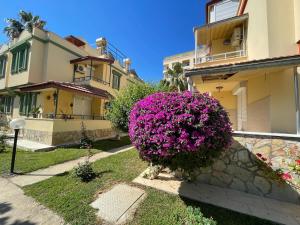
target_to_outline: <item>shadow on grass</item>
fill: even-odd
[[[212,217],[217,223],[219,225],[280,225],[280,224],[265,220],[255,217],[247,215],[227,209],[209,204],[195,201],[181,196],[180,198],[184,201],[187,206],[191,206],[195,208],[198,207],[201,211],[205,217],[210,218]]]

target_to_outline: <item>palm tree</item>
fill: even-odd
[[[161,81],[162,85],[165,86],[169,87],[170,89],[174,89],[178,90],[178,92],[184,91],[188,89],[188,84],[186,79],[184,76],[183,69],[181,63],[177,63],[173,66],[173,70],[169,68],[167,72],[168,77],[167,77]]]
[[[26,30],[30,32],[31,33],[32,32],[34,27],[36,27],[42,29],[43,29],[46,24],[46,22],[42,20],[41,20],[39,16],[33,16],[31,12],[26,12],[22,10],[19,13],[19,20],[13,19],[12,18],[6,19],[8,26],[4,28],[4,32],[11,40],[15,38],[19,37],[19,36],[23,30]]]
[[[6,33],[6,34],[11,40],[15,38],[19,37],[19,36],[24,29],[23,30],[23,26],[22,23],[17,20],[13,19],[6,19],[6,24],[7,22],[8,26],[4,28],[4,33]]]

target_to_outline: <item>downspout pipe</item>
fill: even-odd
[[[299,96],[299,86],[298,71],[298,67],[294,67],[294,89],[295,101],[296,117],[296,127],[297,135],[300,135],[300,113]]]

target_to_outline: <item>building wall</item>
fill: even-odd
[[[54,120],[50,119],[26,119],[26,124],[25,128],[22,132],[25,138],[31,140],[50,145],[58,145],[74,143],[78,143],[80,139],[81,135],[81,124],[84,123],[88,137],[94,140],[105,138],[110,138],[115,136],[115,132],[111,125],[110,121],[102,120],[66,120],[56,119]]]
[[[271,85],[271,131],[279,133],[296,133],[296,115],[295,104],[294,91],[293,68],[288,70],[280,71],[272,74]]]
[[[237,98],[234,94],[233,96],[231,91],[224,91],[222,92],[213,92],[212,95],[215,99],[216,98],[225,109],[228,112],[230,120],[232,124],[233,129],[236,129],[237,127]]]
[[[268,28],[269,36],[268,34],[269,42],[269,57],[272,57],[297,54],[298,50],[295,39],[295,25],[294,18],[295,20],[294,13],[294,4],[293,0],[284,0],[286,1],[278,0],[267,0],[267,14]]]
[[[249,14],[248,26],[247,37],[247,41],[248,59],[250,60],[257,59],[268,58],[269,54],[269,45],[268,22],[267,9],[268,3],[267,5],[267,0],[249,0],[245,9],[245,13]],[[258,37],[259,34],[259,39]]]
[[[300,1],[298,0],[294,0],[294,11],[293,15],[294,13],[295,29],[295,42],[298,42],[300,39]]]

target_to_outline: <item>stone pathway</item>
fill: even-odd
[[[18,175],[9,179],[11,182],[17,185],[22,187],[36,183],[47,179],[51,177],[71,170],[81,162],[85,162],[84,161],[87,157],[83,157],[76,160],[69,161],[61,164],[57,164],[49,167],[45,169],[41,169],[24,175]],[[94,162],[98,160],[115,154],[129,150],[133,148],[131,145],[127,145],[129,146],[124,146],[119,148],[111,149],[113,150],[105,151],[101,152],[94,155],[90,158],[90,162]]]
[[[100,194],[96,201],[90,204],[92,207],[98,210],[97,215],[99,218],[104,220],[110,223],[117,224],[122,224],[129,220],[133,218],[135,212],[139,204],[145,197],[145,191],[139,188],[130,186],[125,184],[117,184],[110,190],[105,193]]]
[[[300,205],[279,201],[250,194],[243,192],[227,189],[205,184],[196,184],[183,182],[176,179],[170,175],[165,173],[161,173],[158,179],[152,180],[143,178],[143,174],[132,181],[135,183],[140,184],[178,195],[194,200],[225,208],[245,214],[253,216],[283,224],[292,225],[300,225]]]
[[[33,199],[31,197],[25,196],[23,190],[10,182],[6,179],[0,177],[0,224],[3,225],[54,225],[60,225],[65,224],[64,220],[50,210],[39,204]]]

